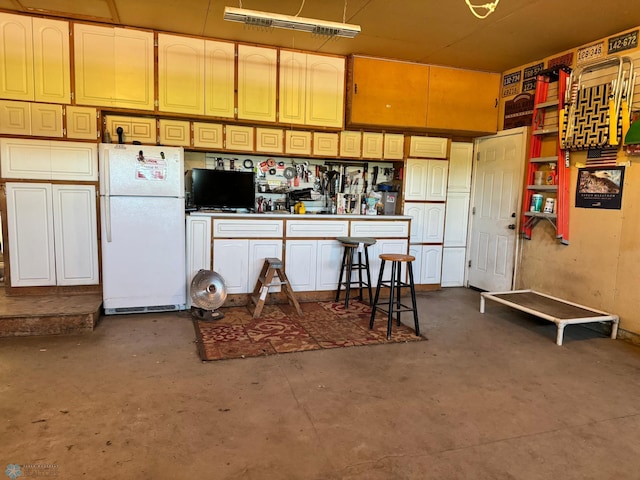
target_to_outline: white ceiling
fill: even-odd
[[[0,9],[111,23],[178,33],[342,55],[359,54],[498,72],[504,71],[640,25],[640,0],[501,0],[495,12],[484,20],[477,19],[470,12],[464,0],[347,0],[345,22],[361,25],[362,33],[354,39],[325,39],[306,33],[283,30],[263,31],[223,20],[224,6],[241,6],[239,0],[0,0]],[[304,1],[300,16],[342,22],[345,0],[243,0],[243,8],[295,15]],[[490,0],[472,0],[479,5]]]

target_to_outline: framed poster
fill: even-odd
[[[625,166],[618,166],[617,167],[595,168],[580,168],[578,172],[578,181],[576,191],[576,207],[589,208],[614,209],[620,209],[621,205]]]

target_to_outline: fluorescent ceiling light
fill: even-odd
[[[352,38],[359,34],[361,30],[359,25],[350,24],[326,21],[295,16],[277,14],[239,8],[229,7],[225,7],[224,16],[225,20],[243,23],[254,26],[280,28],[307,32],[322,35]]]

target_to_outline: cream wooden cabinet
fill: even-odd
[[[429,65],[364,57],[354,56],[349,59],[350,74],[347,89],[347,125],[369,125],[413,127],[425,127],[427,118],[427,99],[429,84]]]
[[[353,157],[360,158],[362,151],[362,133],[355,131],[341,131],[340,134],[340,148],[339,152],[341,157]]]
[[[410,240],[411,243],[442,243],[444,235],[445,215],[445,203],[406,202],[404,206],[404,215],[412,216]]]
[[[383,142],[384,136],[382,133],[370,132],[364,132],[362,135],[362,158],[367,159],[382,159],[383,155]]]
[[[318,291],[335,290],[337,287],[341,264],[342,246],[339,241],[327,239],[323,240],[305,239],[287,239],[286,244],[286,251],[285,256],[286,260],[285,271],[294,291]]]
[[[404,200],[435,201],[446,201],[447,187],[448,163],[446,160],[436,160],[408,159],[406,163],[405,188]]]
[[[405,140],[403,134],[394,134],[384,133],[384,143],[383,158],[393,160],[402,160],[404,157],[404,146]]]
[[[343,124],[344,108],[345,62],[343,57],[336,57],[281,50],[280,55],[279,86],[279,122],[342,128]]]
[[[289,154],[310,155],[311,153],[311,132],[287,130],[285,134],[285,153]]]
[[[449,141],[447,138],[434,137],[418,136],[411,136],[409,143],[409,157],[414,158],[426,158],[443,159],[447,158]]]
[[[339,137],[337,133],[313,132],[313,155],[336,157],[338,156],[338,143]]]
[[[59,137],[63,137],[63,109],[62,105],[0,100],[0,134],[17,135]]]
[[[99,280],[97,235],[96,194],[95,185],[71,185],[40,183],[16,183],[8,182],[6,186],[11,280],[11,287],[63,285],[84,285],[97,284]]]
[[[67,138],[94,140],[98,138],[97,121],[97,110],[92,107],[66,106],[64,112]]]
[[[283,153],[283,129],[277,129],[256,127],[255,131],[256,133],[256,152],[265,153]]]
[[[238,95],[238,108],[237,119],[250,120],[276,122],[277,51],[275,48],[259,47],[240,44],[238,48],[238,77],[237,81]]]
[[[88,25],[76,23],[74,27],[74,46],[76,103],[81,105],[108,106],[146,110],[154,110],[154,36],[152,32],[125,28]]]
[[[221,124],[217,124],[201,122],[193,122],[193,144],[195,147],[219,149],[224,148],[224,136],[223,132],[224,126]]]
[[[473,149],[473,144],[465,142],[452,142],[451,146],[449,163],[448,188],[448,192],[470,192],[471,188]]]
[[[69,43],[69,24],[65,21],[24,16],[0,12],[0,69],[3,73],[0,77],[0,98],[66,104],[70,103],[70,66]]]
[[[235,71],[235,43],[208,40],[165,34],[158,34],[158,84],[159,92],[158,107],[160,111],[233,118],[235,113],[234,93]]]
[[[191,132],[191,125],[189,121],[184,121],[164,119],[160,119],[158,122],[160,145],[183,146],[187,147],[192,145],[190,136]]]
[[[205,43],[203,39],[163,34],[158,34],[158,109],[164,112],[187,113],[200,115],[204,114],[205,62]]]
[[[451,130],[478,133],[496,133],[498,125],[498,104],[501,75],[497,73],[482,72],[435,66],[431,66],[429,76],[429,87],[427,117],[427,127],[434,129]]]
[[[460,287],[464,286],[465,276],[466,254],[466,247],[453,247],[449,248],[445,247],[442,254],[442,263],[441,286],[444,287]]]
[[[123,129],[123,143],[129,143],[138,141],[144,144],[151,144],[155,145],[157,143],[156,120],[155,118],[121,116],[114,116],[110,115],[104,117],[105,126],[105,130],[111,138],[111,143],[118,143],[118,137],[117,130],[119,127]]]
[[[442,255],[443,249],[441,245],[424,245],[421,247],[420,260],[420,284],[439,284],[441,280],[442,266]]]
[[[22,179],[54,180],[97,181],[98,177],[97,145],[92,143],[9,138],[0,138],[0,166],[3,178]]]
[[[254,128],[236,125],[225,125],[225,148],[229,150],[250,151],[254,151]]]

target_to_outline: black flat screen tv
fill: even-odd
[[[255,206],[255,176],[253,172],[204,169],[193,168],[191,172],[191,204],[198,209],[246,209],[253,210]]]

